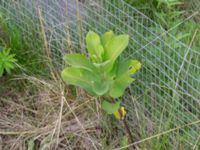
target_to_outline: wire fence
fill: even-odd
[[[200,119],[200,50],[194,50],[177,40],[153,21],[137,10],[121,0],[87,0],[83,1],[77,0],[36,0],[18,0],[14,1],[0,0],[0,11],[8,17],[12,23],[16,25],[26,38],[27,42],[37,47],[39,43],[45,39],[51,52],[54,63],[61,71],[62,67],[62,57],[63,53],[78,52],[86,53],[85,44],[85,36],[88,31],[92,30],[100,34],[110,30],[120,34],[124,33],[130,35],[130,40],[128,49],[124,52],[122,58],[125,59],[132,58],[137,59],[142,62],[142,70],[134,77],[137,79],[130,87],[122,99],[128,111],[128,117],[130,126],[132,126],[132,130],[138,140],[142,138],[146,138],[159,133],[190,123],[194,122]],[[200,127],[198,123],[172,132],[159,138],[147,142],[159,142],[164,139],[168,145],[165,149],[175,148],[179,149],[182,148],[190,149],[199,145],[199,141]],[[41,34],[44,30],[45,37]]]

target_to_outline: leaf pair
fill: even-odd
[[[120,36],[114,35],[115,34],[111,31],[107,32],[102,35],[102,37],[99,37],[99,35],[92,31],[89,31],[86,37],[86,43],[89,54],[92,61],[93,62],[99,64],[99,66],[104,66],[104,70],[106,71],[110,71],[112,68],[114,63],[118,57],[123,51],[127,46],[129,41],[129,36],[127,35],[118,35]],[[104,64],[106,65],[101,65]]]

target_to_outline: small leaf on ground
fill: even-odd
[[[120,102],[113,103],[107,102],[109,101],[104,100],[102,104],[102,109],[108,114],[112,114],[117,111],[118,111],[118,110],[120,107]]]

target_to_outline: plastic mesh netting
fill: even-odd
[[[137,79],[130,87],[123,98],[124,105],[129,109],[128,113],[129,123],[132,128],[132,132],[142,139],[167,131],[172,130],[172,131],[156,139],[157,141],[164,140],[171,143],[171,147],[179,149],[182,145],[185,149],[190,149],[199,144],[200,125],[196,123],[200,118],[200,50],[194,50],[178,41],[166,31],[140,12],[121,0],[66,0],[14,0],[16,1],[0,0],[0,11],[9,18],[13,25],[14,23],[26,37],[27,42],[37,47],[37,43],[43,41],[43,37],[41,33],[44,32],[47,41],[47,45],[50,49],[55,66],[61,70],[63,65],[62,60],[62,54],[74,51],[85,53],[85,35],[90,29],[100,34],[112,29],[115,33],[125,33],[130,35],[130,40],[128,49],[123,54],[122,59],[134,58],[140,60],[143,66],[141,71],[134,77]],[[152,142],[155,138],[140,143],[145,145],[145,142]],[[38,41],[33,41],[35,36],[37,36]],[[177,131],[172,129],[178,128]],[[170,150],[170,147],[165,148]]]

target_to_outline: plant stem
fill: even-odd
[[[129,141],[130,145],[132,143],[134,143],[133,137],[130,130],[129,126],[126,121],[126,118],[125,118],[122,120],[126,131],[129,137]],[[133,149],[136,149],[136,146],[134,145],[132,145]]]
[[[128,124],[126,120],[126,115],[122,120],[122,121],[124,125],[125,131],[126,129],[127,134],[129,137],[129,141],[130,145],[132,143],[134,143],[133,137],[131,133],[131,131]],[[118,111],[121,116],[123,116],[122,111],[120,110]],[[132,148],[135,150],[136,148],[136,146],[134,145],[132,145]]]
[[[124,125],[124,127],[129,138],[129,142],[130,144],[134,143],[133,137],[131,133],[131,131],[128,124],[126,120],[126,115],[123,119],[122,116],[123,118],[123,112],[119,109],[118,111],[122,119],[122,121]],[[133,145],[132,144],[132,148],[135,150],[137,149],[137,146]],[[111,100],[115,101],[114,98]]]

